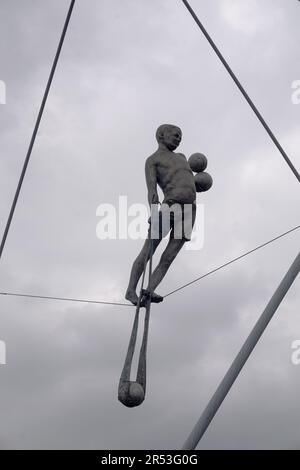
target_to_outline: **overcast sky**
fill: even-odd
[[[0,267],[0,291],[123,301],[132,262],[142,245],[142,240],[98,240],[96,210],[100,203],[118,204],[119,195],[127,195],[129,203],[146,203],[147,195],[144,177],[144,160],[156,149],[155,130],[161,123],[170,122],[182,127],[183,137],[180,149],[186,156],[198,151],[207,154],[214,185],[211,191],[197,196],[205,209],[203,250],[181,252],[158,291],[162,295],[251,248],[299,224],[299,187],[296,179],[179,0],[77,0],[76,5]],[[117,401],[117,388],[133,321],[134,309],[7,297],[0,297],[0,339],[7,343],[7,366],[0,366],[0,445],[2,449],[60,448],[83,449],[180,449],[238,350],[298,252],[299,232],[286,237],[152,307],[148,353],[148,386],[146,400],[140,408],[127,409]],[[296,166],[300,170],[300,105],[291,104],[292,82],[299,79],[300,3],[294,0],[190,0],[194,8]],[[299,404],[300,366],[291,364],[291,342],[300,338],[299,308],[300,298],[298,277],[201,442],[199,449],[224,449],[299,448]],[[7,105],[0,105],[0,229],[2,234],[69,4],[66,0],[0,0],[0,77],[7,85]]]

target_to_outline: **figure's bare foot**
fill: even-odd
[[[137,305],[138,301],[138,297],[135,291],[128,288],[125,296],[126,300],[130,301],[133,305]]]
[[[163,301],[163,297],[154,292],[153,292],[151,296],[151,302],[154,303],[159,303]],[[149,298],[150,292],[147,290],[143,290],[143,295],[141,301],[141,306],[145,306],[148,296]]]

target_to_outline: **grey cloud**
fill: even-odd
[[[171,1],[94,1],[77,3],[1,264],[0,279],[1,290],[6,290],[106,300],[122,300],[130,266],[142,242],[130,240],[101,241],[96,238],[96,209],[101,202],[117,203],[119,195],[128,195],[129,203],[146,202],[144,160],[155,148],[154,133],[160,122],[176,122],[184,129],[181,149],[187,156],[196,151],[206,152],[214,182],[213,190],[198,199],[205,204],[205,243],[202,251],[182,251],[161,287],[163,294],[299,223],[299,195],[297,182],[181,5]],[[147,400],[140,409],[127,410],[117,402],[116,392],[133,318],[133,309],[1,298],[1,337],[8,345],[8,365],[1,368],[0,446],[7,448],[179,448],[297,252],[299,237],[297,233],[169,298],[152,310],[149,345],[149,380]],[[290,363],[290,343],[300,335],[298,323],[299,297],[297,280],[201,443],[201,448],[299,448],[297,433],[300,418],[298,411],[299,370]],[[8,104],[0,107],[1,158],[0,163],[0,229],[3,229],[59,36],[69,2],[1,1],[1,75],[7,83]],[[300,78],[297,63],[300,9],[298,3],[269,0],[259,5],[261,18],[270,18],[254,36],[231,28],[222,15],[220,0],[193,5],[294,161],[299,168],[299,107],[291,105],[291,81]]]

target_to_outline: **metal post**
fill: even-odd
[[[191,450],[195,449],[204,434],[219,408],[239,374],[270,321],[274,315],[278,307],[300,271],[300,252],[279,285],[253,329],[220,384],[216,391],[212,397],[193,430],[183,446],[183,450]]]
[[[1,259],[4,248],[16,207],[18,200],[32,152],[38,132],[41,121],[52,83],[58,62],[62,48],[68,28],[71,17],[75,3],[75,0],[71,0],[71,1],[67,15],[64,25],[62,33],[48,80],[39,111],[33,132],[29,145],[17,187],[12,204],[1,241],[0,248],[0,259]]]

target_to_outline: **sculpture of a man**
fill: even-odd
[[[136,305],[138,301],[136,290],[138,282],[143,272],[146,260],[150,255],[150,245],[152,241],[152,252],[154,253],[160,242],[170,231],[169,241],[161,257],[158,265],[152,274],[147,290],[151,295],[151,302],[159,302],[164,299],[154,292],[164,277],[175,258],[186,242],[191,239],[191,234],[196,215],[196,191],[194,175],[186,158],[183,154],[174,152],[181,142],[182,134],[180,128],[174,125],[164,124],[157,129],[156,136],[158,143],[158,150],[146,160],[145,170],[148,193],[148,200],[150,207],[159,203],[157,184],[165,196],[158,214],[159,226],[157,234],[153,237],[153,219],[150,223],[149,235],[140,253],[133,264],[128,287],[125,298]],[[170,219],[166,229],[164,214],[169,211],[165,209],[177,207],[175,212],[169,212]]]

